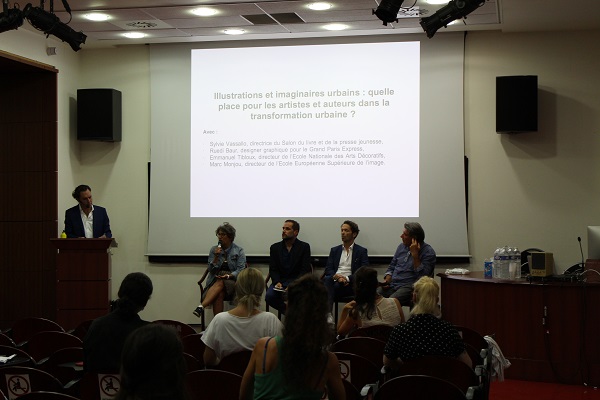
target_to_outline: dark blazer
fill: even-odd
[[[85,233],[83,223],[81,219],[80,209],[79,204],[66,210],[65,215],[65,232],[68,238],[74,238],[85,237]],[[105,234],[107,238],[112,238],[109,219],[105,208],[95,205],[93,207],[93,237],[98,238]]]
[[[369,265],[368,256],[368,251],[365,247],[360,246],[355,243],[353,249],[351,265],[351,274],[349,278],[351,284],[352,282],[353,275],[360,267]],[[343,245],[337,245],[339,246],[332,247],[328,258],[325,270],[325,278],[329,278],[336,274],[343,249]]]
[[[296,239],[290,252],[291,258],[290,270],[283,270],[283,251],[287,251],[286,246],[283,240],[273,244],[270,248],[269,272],[274,285],[280,281],[285,288],[296,279],[303,275],[312,271],[311,264],[311,252],[309,244]]]

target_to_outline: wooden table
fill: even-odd
[[[600,314],[597,307],[600,303],[600,284],[579,282],[529,282],[525,279],[513,281],[484,278],[482,270],[465,275],[451,275],[441,274],[441,304],[443,318],[454,324],[472,328],[484,335],[493,335],[505,356],[513,365],[505,371],[505,378],[572,384],[600,385]]]

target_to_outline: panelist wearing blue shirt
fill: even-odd
[[[66,210],[65,215],[65,232],[68,238],[112,238],[109,219],[105,208],[93,204],[92,199],[91,188],[87,185],[78,185],[72,193],[73,198],[80,204]]]
[[[359,227],[354,221],[345,220],[341,226],[341,234],[342,244],[331,248],[327,262],[324,275],[324,283],[328,292],[329,309],[332,310],[334,300],[341,300],[345,297],[353,296],[353,275],[360,267],[369,265],[367,249],[355,243],[355,240],[359,232]]]
[[[425,234],[423,229],[419,223],[415,222],[408,222],[404,224],[404,228],[401,238],[402,242],[398,247],[384,277],[384,286],[377,291],[385,297],[390,297],[397,298],[402,305],[409,305],[412,297],[413,285],[417,280],[423,276],[432,276],[434,271],[436,260],[436,254],[433,248],[428,244],[424,242]]]

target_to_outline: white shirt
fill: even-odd
[[[342,243],[342,252],[338,266],[337,273],[343,276],[347,279],[351,274],[351,269],[353,249],[354,243],[351,244],[347,252],[344,245]]]
[[[273,313],[267,312],[261,312],[250,317],[241,317],[235,316],[227,312],[223,312],[216,315],[212,320],[201,338],[204,343],[213,350],[219,360],[230,354],[244,350],[253,350],[256,343],[260,338],[281,335],[282,325],[278,318]]]
[[[80,213],[84,229],[86,239],[87,238],[93,238],[93,212],[94,208],[92,204],[92,209],[89,214],[87,216],[81,207],[79,205]]]

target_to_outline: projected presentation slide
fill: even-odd
[[[330,45],[205,49],[192,49],[191,59],[190,217],[219,217],[225,209],[229,217],[343,217],[419,217],[419,132],[420,42]]]

